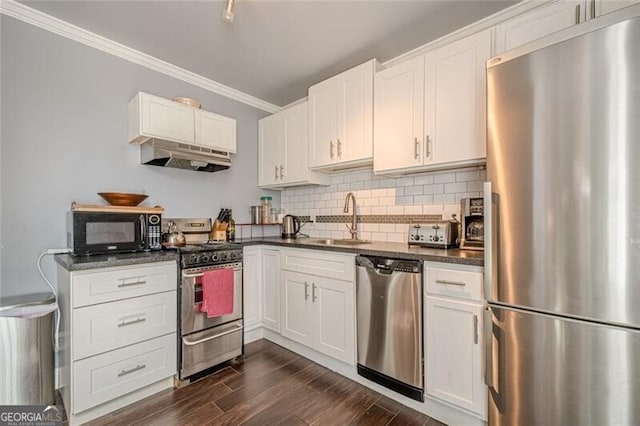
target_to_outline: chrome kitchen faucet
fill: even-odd
[[[352,225],[345,224],[349,231],[351,235],[352,240],[358,240],[357,229],[356,201],[355,196],[351,191],[346,196],[345,200],[344,213],[349,213],[349,200],[352,199]]]

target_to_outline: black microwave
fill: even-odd
[[[73,255],[84,255],[161,250],[161,233],[162,219],[160,213],[121,212],[101,211],[69,211],[67,219],[67,243]]]

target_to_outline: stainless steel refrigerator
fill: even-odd
[[[489,424],[494,425],[640,425],[640,17],[640,7],[635,7],[548,37],[527,53],[512,52],[490,61],[487,68],[488,88],[488,182],[485,186],[486,242],[485,380],[489,386]]]

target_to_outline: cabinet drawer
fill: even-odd
[[[177,291],[172,291],[157,294],[75,309],[73,313],[73,359],[76,360],[159,336],[176,331],[177,313]]]
[[[355,281],[355,255],[339,254],[327,254],[329,253],[313,250],[281,250],[281,259],[280,266],[282,270],[287,270],[330,278],[353,282]]]
[[[116,398],[171,376],[176,373],[176,337],[174,333],[165,336],[85,359],[73,364],[73,398],[74,414],[78,413],[105,402]]]
[[[466,299],[482,300],[483,296],[483,273],[477,272],[449,269],[431,267],[427,266],[424,270],[425,282],[425,288],[427,293],[435,294]]]
[[[79,307],[134,297],[177,289],[177,267],[175,262],[163,262],[155,264],[107,270],[99,272],[81,273],[73,273],[72,278],[73,303],[74,307]]]

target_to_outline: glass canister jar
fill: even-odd
[[[271,217],[272,205],[272,197],[270,196],[263,196],[259,199],[261,199],[261,207],[262,223],[265,224],[272,223]]]

